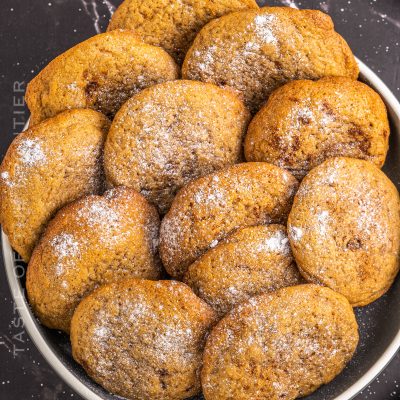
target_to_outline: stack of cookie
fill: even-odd
[[[13,141],[0,167],[0,221],[13,247],[28,264],[27,293],[33,310],[44,326],[70,333],[73,355],[92,378],[110,392],[130,399],[181,400],[203,393],[206,400],[251,399],[292,399],[308,395],[340,373],[355,352],[358,341],[358,327],[352,307],[367,305],[387,292],[399,271],[400,228],[399,193],[382,171],[388,149],[390,131],[386,108],[379,95],[358,80],[358,68],[352,52],[327,15],[318,11],[287,8],[259,8],[253,0],[125,0],[112,18],[108,31],[73,47],[50,63],[28,86],[26,98],[31,114],[30,127]]]

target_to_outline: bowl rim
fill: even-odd
[[[57,356],[53,350],[51,345],[47,342],[36,325],[35,318],[29,306],[23,289],[20,283],[18,275],[16,270],[14,254],[9,242],[7,235],[1,229],[1,238],[3,258],[8,282],[16,308],[23,320],[25,329],[40,352],[56,373],[76,392],[82,397],[87,400],[102,400],[104,399],[83,383]],[[390,344],[365,374],[355,382],[341,394],[332,400],[351,400],[364,389],[381,373],[394,357],[400,348],[400,326],[399,330]],[[368,66],[358,59],[357,60],[360,70],[360,78],[380,94],[386,104],[389,114],[397,132],[400,136],[400,103],[392,92],[386,85]]]

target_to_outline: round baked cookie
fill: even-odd
[[[298,178],[302,178],[312,169],[328,158],[342,156],[365,159],[380,167],[384,164],[388,148],[390,128],[385,105],[379,95],[365,84],[345,77],[327,77],[315,82],[308,80],[293,81],[276,90],[270,97],[266,105],[259,111],[250,124],[245,142],[245,156],[248,161],[265,161],[289,170]]]
[[[285,222],[289,213],[293,198],[298,186],[297,180],[287,171],[267,163],[242,163],[198,179],[190,183],[178,192],[167,215],[163,219],[160,232],[160,254],[164,265],[168,273],[174,277],[181,279],[190,265],[210,248],[215,247],[219,242],[237,228],[242,227]]]
[[[210,22],[200,31],[187,54],[183,65],[182,72],[184,78],[209,82],[224,86],[228,85],[238,90],[243,94],[246,104],[253,113],[257,112],[273,90],[291,80],[306,79],[317,79],[327,76],[344,76],[356,79],[359,71],[354,56],[344,39],[334,31],[334,24],[329,16],[317,10],[299,10],[288,7],[265,7],[258,10],[250,10],[232,13]]]
[[[301,273],[307,280],[325,285],[344,295],[353,306],[363,306],[377,299],[389,289],[399,269],[400,230],[399,195],[394,185],[382,171],[367,161],[348,158],[331,158],[315,168],[304,178],[297,193],[288,221],[288,234],[296,261]]]
[[[104,177],[102,165],[103,148],[110,123],[108,119],[101,114],[94,111],[81,109],[64,112],[18,135],[11,144],[0,167],[0,221],[4,231],[7,235],[11,245],[22,257],[25,261],[29,260],[32,250],[48,222],[62,206],[87,194],[98,193],[104,189]]]
[[[128,280],[128,281],[104,286],[85,298],[78,306],[72,320],[71,329],[71,339],[73,355],[76,361],[82,365],[90,376],[107,390],[128,399],[136,400],[177,400],[189,398],[201,392],[200,375],[202,357],[206,336],[210,328],[216,321],[216,315],[210,307],[200,299],[183,283],[172,281],[164,281]]]
[[[187,0],[183,2],[179,0],[125,0],[115,11],[107,30],[122,28],[131,30],[140,35],[143,40],[150,44],[163,47],[180,65],[193,40],[202,27],[211,20],[231,12],[250,8],[259,9],[255,0]]]
[[[91,195],[62,208],[49,224],[33,253],[28,266],[26,287],[30,304],[42,323],[48,327],[69,332],[71,318],[76,307],[82,299],[100,285],[130,278],[160,279],[161,275],[161,263],[158,256],[158,241],[160,221],[156,209],[147,202],[145,198],[132,189],[121,187],[107,191],[103,196]]]
[[[201,376],[203,391],[206,400],[250,399],[277,400],[281,399],[290,400],[308,395],[324,384],[328,383],[341,372],[354,353],[359,339],[357,323],[352,308],[345,297],[329,289],[315,285],[299,285],[256,297],[237,307],[218,323],[211,333],[207,341],[204,354],[204,365]]]
[[[26,101],[31,114],[30,122],[31,126],[64,110],[74,108],[90,108],[101,112],[112,119],[115,114],[124,102],[141,90],[149,86],[166,81],[176,79],[179,75],[178,68],[173,60],[163,49],[143,43],[133,32],[117,30],[112,32],[97,35],[75,46],[56,58],[39,73],[28,85],[26,95]]]
[[[242,141],[246,131],[250,116],[244,105],[234,93],[211,84],[192,81],[172,81],[148,88],[127,101],[115,117],[106,141],[105,152],[105,168],[107,180],[112,186],[124,185],[132,187],[141,193],[164,213],[168,210],[177,191],[192,180],[238,162],[242,159]]]
[[[189,267],[184,280],[200,298],[204,300],[217,311],[219,315],[225,314],[236,305],[256,295],[273,291],[283,287],[296,285],[304,282],[294,262],[286,232],[286,228],[281,225],[268,225],[243,228],[233,233],[215,247],[211,249],[198,259]]]

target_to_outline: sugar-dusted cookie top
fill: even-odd
[[[230,86],[242,92],[246,104],[253,113],[257,112],[275,89],[291,80],[306,79],[317,79],[327,76],[345,76],[354,79],[358,78],[358,67],[351,51],[344,39],[334,29],[333,22],[329,16],[317,10],[299,10],[288,7],[265,7],[258,10],[249,10],[232,13],[212,21],[201,30],[187,54],[183,65],[182,72],[184,78],[214,83],[223,86]]]
[[[204,25],[213,19],[232,12],[247,9],[259,9],[255,0],[131,0],[125,0],[116,10],[109,24],[108,30],[121,29],[128,29],[134,31],[147,43],[164,48],[180,65],[183,61],[186,53],[196,35]]]
[[[367,161],[349,158],[331,158],[312,170],[303,180],[295,197],[294,203],[288,219],[288,234],[295,259],[302,275],[309,281],[323,284],[344,295],[354,307],[365,305],[377,299],[389,289],[399,269],[400,229],[399,193],[394,185],[382,171]]]
[[[90,108],[103,113],[112,119],[123,103],[136,93],[149,86],[166,81],[178,78],[179,73],[178,68],[172,58],[161,48],[143,43],[136,34],[130,31],[115,30],[117,31],[100,34],[78,44],[53,60],[27,85],[26,101],[31,114],[31,126],[62,111],[73,108]]]

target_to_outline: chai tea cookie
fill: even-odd
[[[163,47],[180,65],[193,40],[202,27],[211,20],[231,12],[250,8],[259,9],[255,0],[187,0],[183,1],[179,0],[126,0],[116,9],[107,30],[120,29],[128,29],[133,31],[137,34],[146,42],[153,45]]]
[[[128,100],[115,117],[106,141],[105,152],[105,168],[107,180],[112,186],[125,185],[133,188],[140,192],[164,214],[168,210],[177,191],[192,180],[238,162],[242,159],[242,140],[245,134],[250,116],[244,105],[234,93],[211,84],[191,81],[173,81],[154,86],[145,90]]]
[[[112,118],[124,102],[136,93],[149,86],[166,81],[175,79],[179,76],[178,68],[173,60],[163,49],[143,43],[133,32],[118,30],[97,35],[75,46],[56,58],[48,65],[27,85],[26,101],[31,114],[31,126],[62,111],[72,108],[92,108]]]
[[[276,400],[291,400],[308,395],[324,384],[329,382],[342,371],[354,353],[359,339],[357,324],[353,310],[346,298],[330,289],[314,285],[300,285],[294,287],[284,288],[272,293],[259,296],[236,308],[217,324],[208,338],[204,354],[204,365],[201,376],[203,391],[206,400],[245,400],[249,399]]]
[[[29,260],[32,250],[48,222],[61,207],[87,194],[98,193],[104,189],[104,180],[102,164],[103,148],[110,123],[108,119],[101,114],[94,111],[81,109],[64,112],[18,135],[10,146],[0,168],[0,221],[12,247],[20,254],[25,261]]]
[[[121,187],[107,191],[103,196],[88,196],[69,205],[60,210],[48,226],[33,253],[28,266],[26,287],[30,304],[42,323],[48,327],[69,332],[71,318],[76,307],[81,300],[100,285],[130,278],[160,279],[161,275],[161,263],[158,257],[158,239],[160,222],[156,209],[147,202],[145,198],[132,189]]]
[[[293,197],[298,185],[297,180],[288,172],[280,168],[267,163],[242,163],[198,179],[190,183],[178,192],[169,211],[162,222],[160,234],[160,254],[167,272],[175,278],[182,278],[190,265],[210,248],[214,247],[224,238],[238,228],[256,225],[285,222],[291,207]]]
[[[353,306],[363,306],[377,299],[389,289],[399,269],[400,230],[399,197],[397,189],[384,173],[372,164],[366,161],[348,158],[331,158],[312,170],[303,180],[296,196],[288,221],[288,233],[294,255],[301,273],[307,280],[325,285],[344,295]]]
[[[245,143],[245,153],[247,161],[265,161],[289,170],[298,178],[302,178],[312,169],[328,158],[342,156],[365,159],[380,167],[384,164],[389,144],[389,123],[386,108],[379,94],[363,83],[348,78],[338,77],[328,77],[315,82],[307,80],[293,81],[276,90],[269,98],[267,103],[254,118],[249,127]]]
[[[73,356],[93,379],[107,390],[124,398],[138,400],[182,400],[198,394],[201,390],[200,377],[203,349],[208,331],[216,321],[215,313],[184,284],[173,281],[163,281],[129,280],[125,282],[103,286],[81,302],[73,317],[71,327],[71,339]]]
[[[298,270],[294,262],[286,232],[286,228],[281,225],[269,225],[243,228],[235,232],[215,247],[211,249],[191,265],[185,275],[185,281],[199,297],[203,299],[221,315],[227,312],[236,305],[256,295],[273,291],[283,287],[296,285],[303,282]]]
[[[317,79],[327,76],[344,76],[356,79],[359,71],[354,57],[346,42],[334,29],[333,22],[329,16],[317,10],[299,10],[288,7],[265,7],[258,10],[250,10],[232,13],[210,22],[198,34],[184,61],[182,72],[184,78],[214,83],[223,86],[231,86],[243,94],[246,104],[253,113],[257,112],[273,90],[292,80],[305,79]]]

